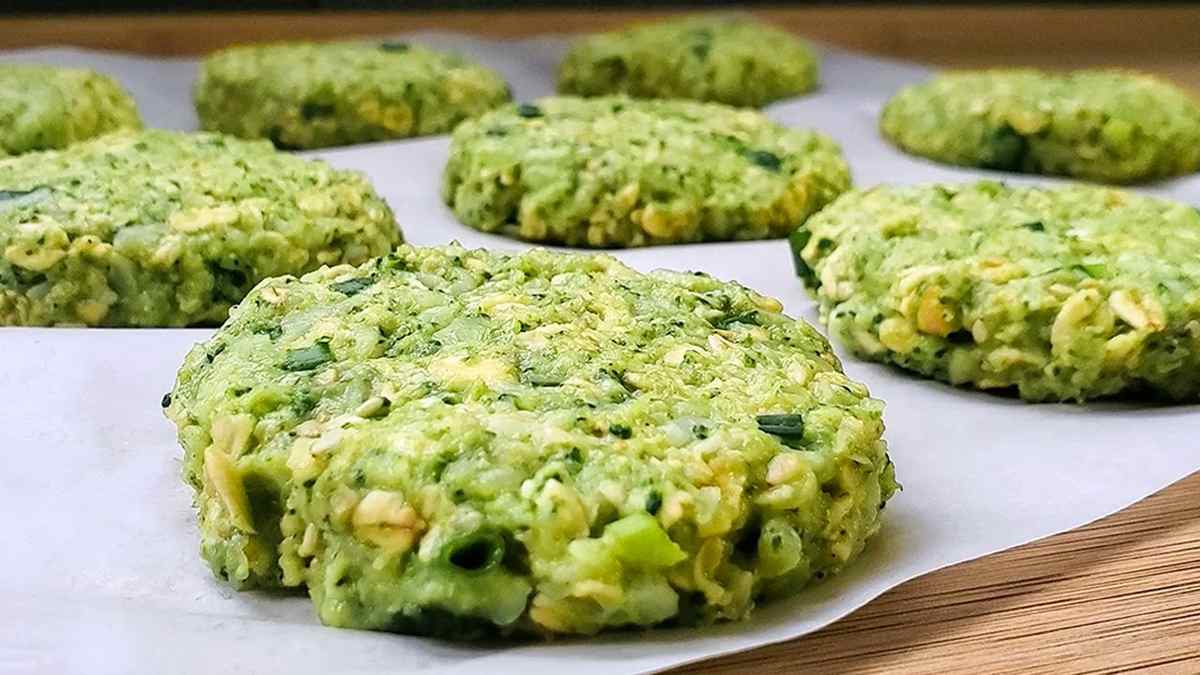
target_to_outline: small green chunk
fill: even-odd
[[[796,275],[802,279],[807,286],[817,287],[817,277],[815,272],[803,258],[802,253],[811,238],[811,231],[801,226],[789,235],[789,243]]]
[[[758,310],[747,310],[747,311],[729,314],[708,320],[715,328],[722,329],[727,329],[736,324],[759,325],[759,314]]]
[[[374,278],[368,276],[350,279],[334,283],[329,286],[330,289],[348,296],[353,296],[371,285],[375,282]]]
[[[652,515],[656,515],[661,508],[663,499],[662,494],[659,490],[655,489],[650,491],[646,497],[644,507],[647,512]]]
[[[332,360],[333,356],[327,340],[321,340],[308,347],[287,351],[282,365],[283,371],[296,372],[312,370]]]
[[[1045,226],[1043,222],[1039,221],[1033,221],[1022,224],[1022,227],[1037,232],[1045,232]]]
[[[381,43],[379,47],[382,51],[389,52],[401,53],[409,51],[410,47],[409,43],[400,41],[386,41]]]
[[[669,567],[685,559],[687,555],[665,532],[655,517],[645,513],[635,513],[608,524],[602,537],[610,543],[617,558],[624,562],[654,568]]]
[[[804,432],[804,426],[803,417],[799,414],[766,414],[755,417],[760,430],[766,433],[786,438],[801,437]]]
[[[1105,275],[1107,270],[1107,266],[1101,263],[1094,263],[1084,262],[1076,265],[1073,265],[1071,269],[1082,273],[1092,278],[1099,278]]]
[[[748,150],[745,154],[746,158],[752,163],[769,171],[777,173],[782,169],[782,161],[780,157],[771,152],[763,150]]]
[[[516,108],[516,112],[520,117],[527,118],[538,118],[543,116],[544,114],[540,108],[536,105],[521,103]]]
[[[624,424],[615,423],[609,425],[609,432],[616,437],[623,439],[629,439],[633,434],[632,430],[629,426]]]
[[[1024,136],[1008,125],[1004,125],[993,132],[989,145],[990,158],[982,163],[985,168],[1015,171],[1021,169],[1028,149],[1028,143]]]

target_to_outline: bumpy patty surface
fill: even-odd
[[[898,365],[941,380],[988,389],[1015,388],[1027,400],[1080,400],[1118,394],[1145,394],[1179,400],[1196,398],[1200,389],[1200,215],[1194,207],[1109,188],[1080,186],[1060,189],[1010,188],[990,181],[958,186],[884,187],[848,193],[797,231],[791,238],[799,272],[816,295],[828,330],[860,356]]]
[[[1002,170],[1070,176],[1107,183],[1128,183],[1191,173],[1200,168],[1200,104],[1183,90],[1146,75],[1114,71],[1081,71],[1059,75],[1027,70],[993,70],[948,73],[902,90],[883,108],[880,122],[883,135],[908,152],[947,163]]]
[[[241,587],[308,587],[322,622],[338,626],[445,635],[592,633],[609,627],[701,623],[746,617],[757,601],[791,594],[851,562],[879,526],[880,509],[896,488],[882,435],[881,404],[843,374],[827,343],[810,325],[782,316],[778,302],[703,275],[635,272],[609,257],[560,254],[541,250],[510,256],[453,247],[423,249],[404,246],[376,261],[265,281],[236,308],[222,330],[188,355],[166,406],[184,448],[186,480],[195,488],[203,554],[218,575]]]
[[[141,122],[134,101],[115,81],[94,71],[25,64],[0,64],[0,157],[39,150],[57,149],[116,130],[140,128]]]
[[[318,148],[447,132],[460,122],[510,100],[509,88],[500,75],[459,55],[442,53],[402,42],[356,43],[288,43],[228,48],[204,60],[195,90],[196,109],[204,128],[247,138],[268,138],[281,148]]]
[[[786,32],[752,20],[733,18],[689,18],[637,26],[625,30],[588,36],[575,44],[560,66],[558,85],[560,93],[587,96],[623,94],[641,98],[680,98],[719,102],[733,105],[759,107],[776,100],[809,92],[818,85],[818,62],[812,49],[803,41]]]
[[[592,98],[552,97],[530,104],[511,105],[464,124],[455,131],[444,178],[443,197],[463,222],[475,228],[525,239],[597,247],[609,247],[786,236],[806,217],[850,187],[849,171],[838,147],[822,134],[779,126],[755,111],[697,102],[638,100],[621,97]]]
[[[390,211],[362,176],[274,151],[269,143],[241,141],[216,135],[150,131],[115,133],[59,151],[30,153],[0,161],[0,325],[183,326],[224,322],[229,308],[263,277],[308,271],[325,264],[357,263],[386,252],[401,238]]]

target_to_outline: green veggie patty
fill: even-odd
[[[745,617],[759,601],[788,595],[842,568],[862,551],[896,485],[882,438],[881,404],[843,374],[827,343],[811,326],[780,314],[779,302],[701,274],[637,273],[609,257],[559,254],[538,250],[512,256],[453,247],[420,249],[404,246],[376,261],[264,281],[232,313],[224,328],[189,354],[164,405],[185,450],[185,479],[196,491],[202,554],[218,575],[239,587],[307,587],[322,621],[331,625],[467,638],[488,635],[590,633],[623,626],[688,625]]]
[[[621,97],[592,98],[550,97],[533,103],[508,106],[461,125],[454,133],[444,179],[443,197],[462,221],[475,228],[525,239],[598,248],[719,240],[757,239],[786,236],[803,220],[850,186],[849,170],[837,145],[818,133],[779,126],[755,111],[697,102],[638,100]]]
[[[141,128],[141,123],[134,101],[113,79],[94,71],[25,64],[0,64],[0,157],[40,150],[57,149],[116,130]]]
[[[464,119],[478,115],[509,100],[509,88],[500,75],[459,55],[442,53],[404,42],[346,42],[342,43],[286,43],[233,47],[205,58],[195,90],[196,109],[204,128],[247,138],[268,138],[281,148],[315,148],[409,137],[447,132]]]
[[[1129,183],[1192,173],[1200,167],[1200,104],[1185,91],[1147,75],[1115,71],[1080,71],[1054,76],[1029,69],[951,72],[903,89],[884,106],[880,122],[883,134],[902,149],[918,155],[953,164],[1003,170],[1069,176],[1106,183]]]
[[[1191,206],[1108,188],[1080,186],[1057,189],[1008,187],[990,181],[958,186],[883,187],[849,193],[799,228],[792,238],[798,270],[818,300],[827,329],[859,356],[895,364],[940,380],[988,389],[1014,388],[1027,400],[1079,400],[1119,394],[1143,394],[1175,400],[1195,399],[1200,392],[1200,212]]]
[[[679,98],[718,102],[739,106],[760,107],[776,100],[806,93],[818,85],[818,61],[811,47],[793,35],[760,22],[739,18],[689,17],[584,37],[573,46],[559,68],[558,87],[559,93],[586,96],[625,94],[640,98]]]
[[[0,325],[183,326],[224,322],[229,308],[263,277],[311,270],[322,265],[361,261],[385,253],[401,238],[390,211],[362,176],[274,151],[269,143],[241,141],[216,135],[149,131],[115,133],[59,151],[30,153],[0,161]]]

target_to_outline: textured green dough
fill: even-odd
[[[1185,91],[1149,76],[1119,71],[1079,71],[1059,76],[1029,70],[993,70],[948,73],[902,90],[884,106],[880,123],[883,134],[903,150],[942,162],[1001,170],[1069,176],[1105,183],[1130,183],[1191,173],[1200,168],[1200,104]]]
[[[499,74],[458,55],[442,53],[402,42],[290,43],[234,47],[213,54],[204,60],[195,90],[196,106],[203,128],[246,138],[268,138],[281,148],[304,149],[377,141],[447,132],[464,119],[474,117],[509,100],[509,87]]]
[[[743,240],[786,236],[806,217],[850,187],[849,171],[838,147],[826,137],[810,131],[784,128],[755,111],[688,101],[635,100],[623,97],[590,98],[552,97],[530,104],[508,106],[461,125],[454,134],[444,178],[443,197],[462,221],[478,229],[524,239],[598,248],[721,240]]]
[[[760,107],[778,99],[799,95],[816,88],[818,81],[818,63],[815,54],[805,42],[784,31],[755,21],[735,18],[690,18],[649,24],[583,38],[574,45],[559,68],[558,92],[584,96],[623,94],[641,98],[680,98],[719,102],[739,106]]]
[[[133,100],[113,79],[90,70],[19,64],[0,64],[0,157],[40,150],[57,149],[120,129],[139,129],[141,122]]]
[[[957,186],[885,187],[848,193],[804,225],[791,237],[799,272],[818,299],[828,331],[858,355],[898,365],[936,379],[988,389],[1016,389],[1026,400],[1081,400],[1120,394],[1191,400],[1200,395],[1200,214],[1188,205],[1109,188],[1081,186],[1056,189],[1006,187],[994,182]]]
[[[387,252],[401,238],[390,210],[362,176],[275,151],[269,143],[241,141],[216,135],[149,131],[115,133],[62,150],[27,154],[0,161],[0,325],[180,326],[221,324],[231,306],[264,277],[312,270],[322,265],[362,261]]]
[[[880,510],[897,488],[883,439],[882,404],[844,375],[827,342],[810,325],[781,315],[779,302],[704,275],[636,272],[609,257],[533,251],[518,255],[404,246],[376,261],[265,281],[234,309],[226,326],[188,355],[165,405],[185,451],[184,476],[196,492],[203,555],[218,575],[239,587],[308,588],[321,620],[330,625],[466,638],[498,634],[587,634],[621,626],[690,625],[745,618],[756,603],[791,594],[852,562],[880,525]]]

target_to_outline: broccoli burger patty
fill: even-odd
[[[219,576],[242,588],[307,587],[321,620],[329,625],[447,636],[585,634],[622,626],[691,625],[746,617],[758,601],[784,596],[839,570],[861,553],[896,485],[882,436],[881,403],[844,375],[827,342],[809,325],[782,315],[777,301],[701,274],[637,273],[608,256],[562,254],[536,250],[516,256],[452,247],[401,249],[358,268],[346,265],[264,281],[238,306],[219,333],[189,353],[165,406],[185,450],[185,479],[195,490],[203,556]]]
[[[1195,399],[1200,393],[1200,215],[1189,205],[1110,188],[1079,186],[1057,189],[1013,187],[987,181],[964,185],[886,186],[848,193],[791,236],[798,270],[816,296],[829,332],[860,356],[895,364],[940,380],[987,389],[1015,389],[1026,400],[1082,400],[1119,394],[1144,394],[1174,400]]]

